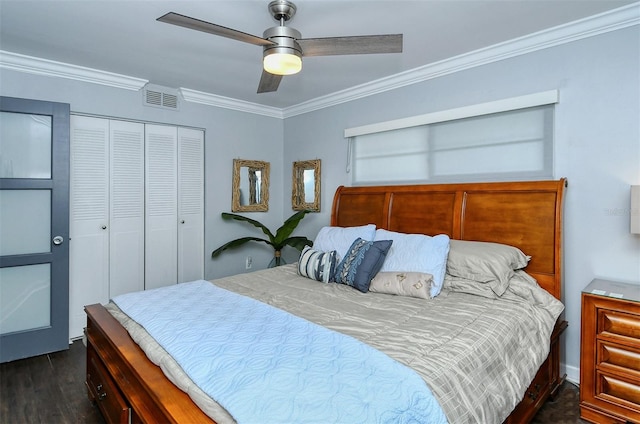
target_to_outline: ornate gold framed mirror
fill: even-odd
[[[298,161],[293,163],[292,192],[292,206],[293,210],[308,210],[318,212],[320,211],[321,177],[321,159],[314,159],[316,160]]]
[[[263,212],[268,211],[269,193],[269,178],[270,166],[270,162],[238,159],[234,159],[233,164],[232,207],[232,212]]]

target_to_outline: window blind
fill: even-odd
[[[365,184],[408,183],[450,181],[488,181],[553,178],[553,134],[554,104],[545,104],[471,116],[379,131],[365,132],[351,137],[352,149],[351,159],[352,181],[354,185]],[[377,125],[379,129],[386,127],[384,123]]]

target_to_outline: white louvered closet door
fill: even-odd
[[[144,161],[144,124],[140,123],[111,120],[110,126],[110,212],[109,297],[144,289]]]
[[[145,124],[145,131],[145,289],[157,288],[177,283],[177,143],[177,128],[169,126]]]
[[[178,261],[178,282],[186,282],[204,278],[204,161],[204,131],[186,128],[178,128]]]
[[[109,296],[109,144],[109,120],[72,115],[70,119],[70,182],[69,285],[69,314],[70,338],[81,337],[86,324],[85,305],[96,303],[107,303]]]
[[[110,298],[124,293],[204,278],[204,132],[199,130],[73,115],[71,119],[70,270],[70,338],[80,337],[87,322],[83,306],[94,303],[106,303]]]

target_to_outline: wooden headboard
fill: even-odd
[[[446,234],[453,239],[494,242],[516,246],[532,258],[526,270],[545,289],[561,301],[562,293],[562,219],[563,193],[566,186],[566,179],[547,181],[416,185],[350,187],[340,186],[335,193],[330,225],[346,227],[373,223],[379,228],[406,233],[417,233],[429,235]]]

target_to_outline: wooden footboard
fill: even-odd
[[[187,395],[167,379],[160,368],[151,362],[116,319],[100,304],[84,307],[87,314],[87,377],[86,382],[90,398],[96,402],[107,422],[113,423],[215,423],[200,410]]]

